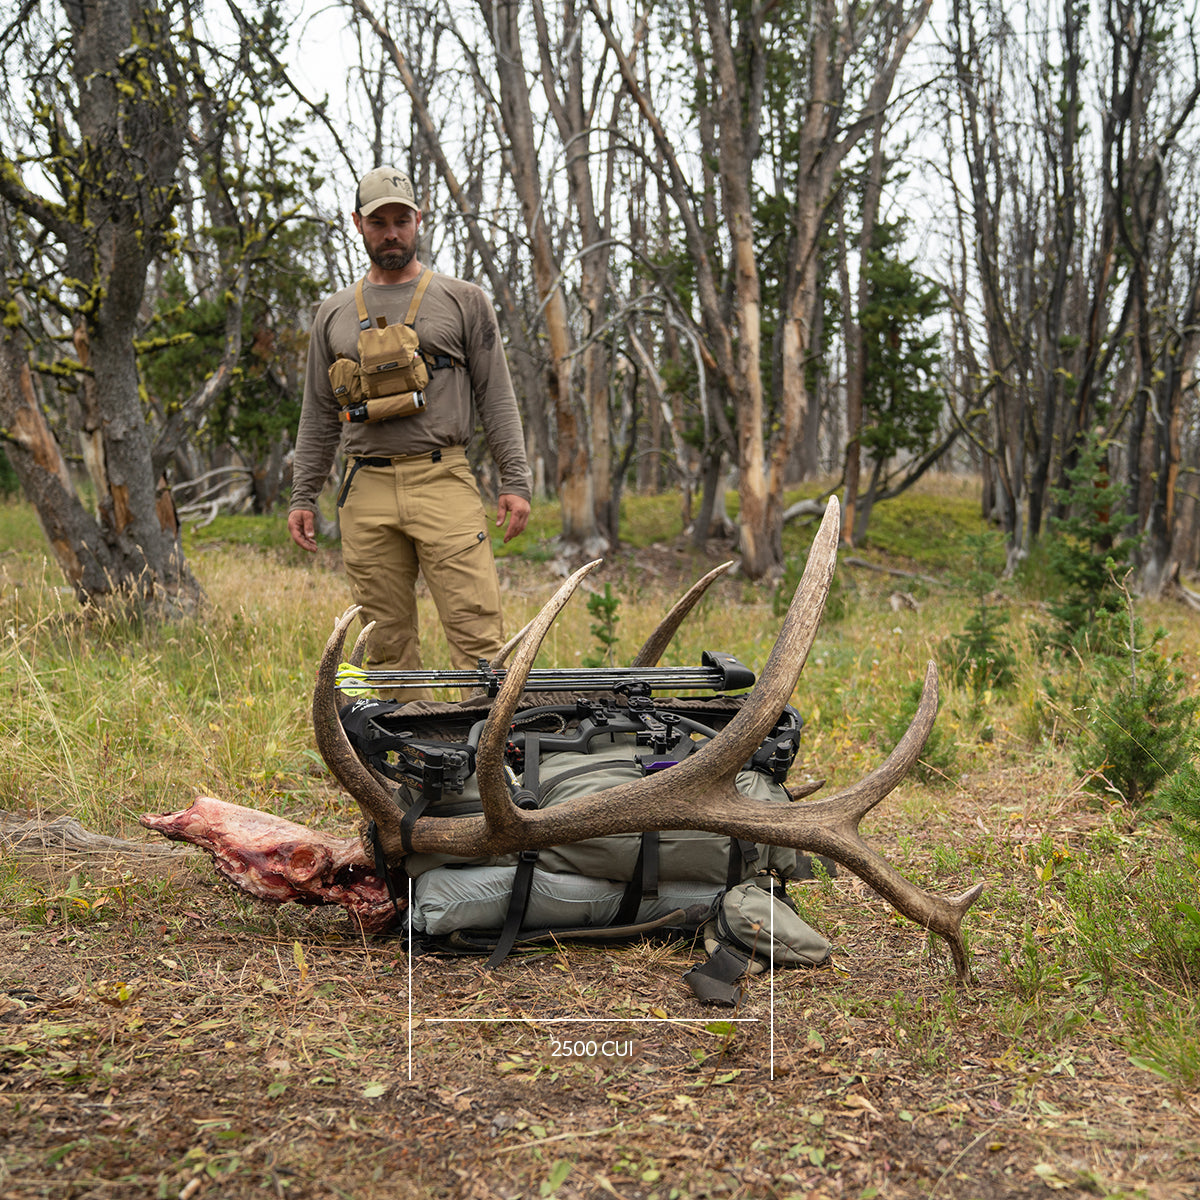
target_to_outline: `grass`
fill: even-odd
[[[938,727],[944,748],[868,818],[870,840],[911,879],[938,892],[956,892],[983,878],[988,890],[966,921],[981,987],[960,992],[937,945],[843,876],[798,889],[802,915],[833,941],[853,974],[799,976],[780,993],[797,1078],[815,1062],[841,1099],[822,1101],[811,1080],[782,1127],[764,1110],[751,1138],[730,1144],[729,1159],[777,1195],[806,1194],[855,1177],[839,1121],[876,1107],[897,1145],[935,1127],[959,1152],[1002,1160],[986,1146],[1023,1137],[1016,1124],[980,1143],[954,1079],[972,1062],[1030,1127],[1063,1129],[1081,1076],[1102,1090],[1128,1083],[1169,1106],[1200,1083],[1194,1031],[1200,1024],[1200,864],[1163,825],[1082,788],[1065,751],[1029,714],[1043,669],[1027,632],[1038,598],[1017,588],[1007,603],[1020,683],[1011,692],[976,696],[943,681]],[[228,519],[186,534],[187,555],[211,602],[202,619],[159,628],[84,617],[46,564],[38,523],[25,505],[0,505],[0,811],[47,817],[68,812],[99,833],[137,837],[139,813],[179,809],[204,792],[345,833],[357,818],[313,752],[309,708],[312,672],[329,628],[348,600],[333,557],[294,551],[279,519]],[[105,1093],[145,1069],[139,1038],[160,1048],[165,1076],[178,1082],[207,1055],[227,1053],[230,1083],[277,1115],[320,1112],[322,1091],[351,1089],[355,1119],[378,1131],[377,1098],[404,1094],[396,1063],[396,996],[378,989],[401,968],[394,948],[348,946],[289,909],[273,916],[234,897],[200,901],[188,878],[40,868],[0,854],[0,907],[9,923],[0,992],[17,990],[24,959],[69,950],[80,989],[103,1019],[40,1016],[16,1038],[0,1034],[0,1061],[43,1089]],[[749,1035],[664,1040],[657,1065],[552,1063],[534,1039],[448,1031],[422,1049],[436,1075],[491,1078],[522,1097],[493,1138],[530,1146],[518,1175],[526,1194],[584,1195],[570,1160],[608,1146],[607,1177],[619,1195],[665,1198],[697,1164],[630,1118],[663,1070],[677,1071],[657,1100],[680,1129],[702,1108],[711,1122],[728,1120],[715,1095],[762,1066],[764,1047]],[[845,616],[825,623],[793,699],[807,723],[797,776],[828,779],[827,791],[858,780],[889,752],[912,687],[971,613],[967,594],[844,566]],[[660,951],[613,966],[587,954],[547,968],[547,993],[533,972],[511,993],[465,969],[422,968],[429,995],[526,1012],[565,1002],[635,1014],[672,1002],[629,992],[628,973],[676,970]],[[877,508],[863,558],[949,579],[967,571],[963,538],[980,528],[972,490],[944,484]],[[726,578],[697,609],[664,660],[693,666],[704,649],[723,649],[760,668],[782,621],[772,587]],[[130,1165],[153,1194],[178,1195],[191,1178],[249,1180],[259,1114],[246,1112],[223,1128],[202,1125],[164,1166]],[[686,583],[653,575],[626,550],[587,582],[620,595],[618,661],[629,659]],[[502,564],[509,628],[529,619],[558,583],[543,568],[555,512],[539,505],[529,556],[511,552]],[[586,605],[577,597],[550,632],[542,662],[569,665],[592,649]],[[676,499],[625,497],[630,544],[650,546],[655,528],[679,531]],[[119,1152],[99,1135],[22,1151],[33,1174]],[[585,1136],[567,1110],[543,1111],[536,1099],[562,1087],[613,1093]],[[1194,680],[1200,640],[1189,616],[1151,605],[1146,623],[1164,625]],[[1098,1194],[1140,1194],[1094,1163],[1060,1178]],[[223,1027],[193,1034],[160,1015],[175,996]],[[431,604],[421,601],[428,662],[446,661]],[[898,586],[919,596],[918,608],[893,608],[888,598]],[[1024,1175],[1051,1162],[1031,1148]],[[811,534],[788,527],[796,556]],[[298,1158],[279,1148],[279,1161],[302,1173]],[[920,1187],[931,1191],[949,1158]],[[864,1173],[860,1190],[884,1184]]]

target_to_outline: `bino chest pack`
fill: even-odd
[[[424,390],[429,381],[429,369],[421,350],[414,323],[433,272],[425,270],[419,280],[403,323],[389,324],[383,316],[373,322],[366,308],[363,281],[357,282],[355,297],[360,329],[357,346],[358,361],[340,355],[331,365],[328,373],[333,392],[341,407],[341,420],[370,423],[415,414],[425,407]]]

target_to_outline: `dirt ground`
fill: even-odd
[[[955,988],[947,959],[853,878],[800,886],[820,889],[820,926],[836,945],[835,967],[755,978],[737,1012],[699,1007],[681,976],[702,955],[683,947],[567,948],[511,959],[492,973],[478,959],[408,958],[397,941],[357,938],[333,912],[259,906],[217,883],[200,852],[189,850],[151,865],[126,855],[101,862],[63,851],[0,858],[0,870],[38,879],[51,902],[0,915],[0,1198],[247,1197],[540,1197],[669,1200],[674,1197],[939,1197],[974,1200],[1050,1195],[1200,1197],[1200,1101],[1135,1066],[1109,1033],[1102,1003],[1087,1022],[1063,1022],[1052,1037],[1001,1015],[1012,988],[998,962],[985,905],[974,915],[977,985]]]

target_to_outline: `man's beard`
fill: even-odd
[[[415,257],[416,248],[415,244],[407,248],[400,248],[388,250],[372,250],[363,240],[370,260],[386,272],[397,272],[403,270]]]

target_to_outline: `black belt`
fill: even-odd
[[[353,477],[361,467],[383,468],[391,466],[398,458],[417,460],[426,459],[435,464],[442,461],[443,453],[441,448],[422,454],[391,457],[361,456],[352,459],[344,481],[338,495],[337,507],[341,508],[346,500]]]

